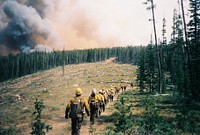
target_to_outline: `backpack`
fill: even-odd
[[[70,108],[70,112],[69,117],[71,118],[75,118],[82,117],[83,107],[81,100],[82,99],[75,99],[73,103],[71,103]]]
[[[90,107],[93,111],[94,108],[95,110],[98,109],[99,105],[98,102],[95,101],[95,95],[94,97],[92,96],[91,95],[92,98],[90,102]]]

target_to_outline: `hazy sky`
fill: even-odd
[[[150,40],[150,35],[153,34],[152,22],[148,21],[151,17],[151,12],[146,10],[147,5],[142,4],[143,0],[73,0],[66,2],[61,2],[64,8],[60,7],[60,9],[58,19],[60,24],[55,24],[55,26],[63,26],[62,22],[66,25],[66,29],[64,28],[59,29],[58,31],[63,31],[61,34],[67,48],[76,48],[95,47],[108,46],[112,45],[116,46],[118,45],[122,46],[129,45],[135,45],[148,44]],[[176,0],[154,0],[156,7],[155,11],[156,15],[156,21],[157,27],[158,37],[161,37],[162,21],[163,17],[165,17],[167,21],[167,34],[168,40],[170,39],[172,22],[173,12],[173,8],[179,8]],[[63,16],[59,16],[61,12]]]
[[[153,32],[152,21],[147,21],[152,18],[151,11],[147,11],[146,9],[148,5],[141,4],[146,0],[0,0],[0,53],[7,53],[10,51],[14,51],[29,52],[46,48],[59,49],[81,49],[103,47],[134,45],[147,45],[150,40],[150,36]],[[153,0],[156,5],[155,13],[158,38],[161,38],[162,20],[164,16],[167,21],[167,34],[168,42],[170,39],[173,14],[173,9],[175,8],[179,11],[177,0]],[[189,6],[185,6],[187,12]]]

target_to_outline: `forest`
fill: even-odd
[[[65,65],[84,63],[90,63],[102,61],[116,56],[117,62],[131,64],[137,66],[137,75],[136,84],[140,93],[145,95],[149,95],[144,102],[148,104],[145,116],[146,116],[146,126],[141,132],[145,133],[147,131],[150,133],[161,133],[161,131],[157,131],[154,129],[164,130],[164,128],[156,127],[157,114],[155,105],[157,100],[149,99],[152,95],[161,94],[167,94],[169,90],[173,90],[174,98],[167,102],[177,103],[177,108],[178,114],[176,117],[177,121],[176,128],[181,130],[189,134],[200,134],[200,109],[199,111],[200,105],[200,0],[190,0],[190,19],[188,24],[184,18],[184,10],[182,7],[182,12],[178,13],[176,9],[174,9],[172,30],[170,42],[166,40],[166,21],[164,17],[163,19],[162,36],[160,41],[157,40],[155,19],[152,15],[154,33],[151,37],[148,45],[105,48],[97,48],[81,50],[73,50],[69,51],[65,50],[61,51],[43,52],[23,53],[15,55],[0,56],[0,81],[2,82],[49,69],[52,69],[56,67],[65,67]],[[151,0],[147,0],[146,4],[150,4],[150,10],[154,11],[154,7]],[[119,126],[120,122],[115,132],[123,132],[124,128]],[[123,105],[124,101],[123,96],[118,103]],[[169,134],[175,134],[175,133],[164,131]],[[151,107],[152,114],[148,112]],[[130,96],[135,94],[130,92]],[[119,116],[119,120],[123,119]],[[150,121],[155,123],[147,123]],[[124,97],[127,97],[126,92]],[[126,130],[127,132],[129,127],[128,126]],[[168,127],[165,124],[164,127]]]
[[[25,53],[16,55],[0,56],[0,81],[4,81],[9,79],[13,79],[21,76],[34,73],[43,70],[45,70],[59,66],[63,66],[69,64],[73,64],[89,62],[93,62],[102,61],[111,57],[117,57],[118,61],[125,63],[130,63],[138,66],[138,80],[139,86],[141,90],[147,89],[151,92],[157,91],[159,93],[164,93],[166,84],[171,84],[176,85],[178,91],[182,94],[186,96],[191,96],[193,100],[198,101],[200,96],[199,87],[200,89],[199,78],[200,70],[199,66],[200,62],[200,56],[199,52],[200,46],[200,14],[199,16],[200,8],[199,6],[200,2],[199,0],[190,0],[190,10],[191,14],[189,23],[187,25],[184,19],[184,14],[178,14],[177,10],[174,8],[173,21],[173,31],[171,34],[171,40],[167,44],[166,37],[166,21],[164,17],[163,19],[162,36],[161,40],[158,44],[155,30],[155,43],[153,43],[153,35],[151,35],[150,41],[147,46],[135,46],[137,47],[130,46],[126,47],[104,48],[99,48],[83,50],[61,51],[43,52]],[[148,9],[154,11],[153,5]],[[153,1],[147,1],[145,4],[151,3]],[[153,21],[155,19],[153,15],[152,17]],[[153,23],[154,27],[155,29],[155,23]]]

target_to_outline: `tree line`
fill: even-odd
[[[134,47],[130,46],[126,47],[104,48],[91,49],[81,50],[75,50],[69,51],[69,50],[46,52],[41,52],[25,53],[14,55],[11,54],[7,56],[0,56],[0,82],[5,81],[9,79],[13,79],[19,77],[29,74],[35,73],[36,72],[53,68],[60,66],[63,66],[69,64],[74,64],[90,62],[95,62],[102,61],[111,57],[117,57],[119,62],[123,62],[128,63],[137,64],[141,46]]]

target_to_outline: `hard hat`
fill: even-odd
[[[102,93],[105,94],[105,89],[102,89]]]
[[[93,95],[94,94],[96,94],[96,89],[94,87],[92,90]]]
[[[77,88],[75,92],[76,95],[81,95],[82,93],[82,92],[81,88]]]
[[[98,92],[102,94],[102,90],[98,90],[100,91]]]

